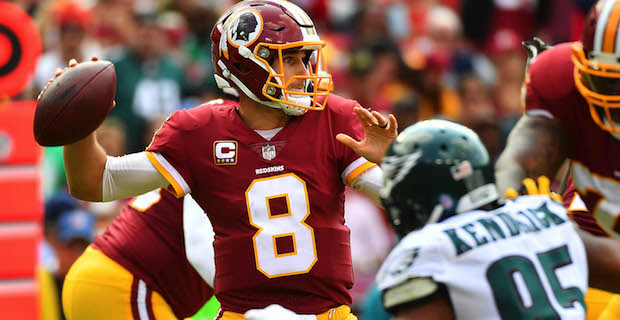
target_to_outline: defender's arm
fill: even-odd
[[[620,240],[613,238],[594,236],[582,230],[576,229],[584,243],[586,250],[588,262],[589,276],[589,280],[590,286],[607,291],[616,293],[620,293]]]
[[[529,177],[534,179],[540,176],[554,177],[566,158],[572,155],[572,147],[569,136],[561,124],[554,120],[543,116],[523,115],[509,135],[506,147],[499,158],[496,165],[496,175],[498,190],[505,190],[509,188],[518,189],[523,179]]]

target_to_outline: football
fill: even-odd
[[[113,106],[116,89],[116,73],[114,65],[108,61],[87,61],[66,69],[43,89],[38,99],[33,126],[35,140],[42,146],[57,146],[70,144],[86,137],[97,129],[105,119]]]

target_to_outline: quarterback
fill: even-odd
[[[358,189],[378,203],[383,172],[376,165],[397,133],[397,125],[393,115],[388,119],[362,108],[355,102],[330,94],[332,79],[326,71],[322,49],[325,44],[319,37],[311,19],[302,9],[287,1],[256,0],[240,2],[222,15],[212,31],[213,59],[218,87],[229,93],[239,93],[239,102],[216,107],[205,105],[173,113],[157,132],[146,151],[118,158],[107,157],[92,136],[64,148],[65,162],[70,192],[82,200],[105,201],[141,194],[157,188],[164,188],[179,197],[190,193],[209,217],[215,233],[215,295],[222,305],[218,319],[239,319],[249,309],[264,308],[275,303],[297,313],[332,319],[355,319],[349,308],[351,297],[348,291],[353,282],[349,237],[349,231],[343,223],[344,187],[348,185]]]
[[[385,308],[400,319],[584,319],[586,307],[584,297],[589,281],[593,286],[619,291],[618,268],[620,264],[619,244],[614,239],[595,237],[574,227],[562,205],[543,195],[528,195],[500,204],[492,166],[487,151],[474,132],[460,125],[442,120],[428,120],[409,127],[398,136],[383,160],[385,186],[381,194],[388,215],[396,231],[403,239],[390,254],[379,271],[377,279]]]

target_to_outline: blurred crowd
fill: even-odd
[[[438,117],[460,122],[477,131],[494,159],[502,152],[507,135],[521,114],[521,89],[527,57],[520,43],[536,36],[551,44],[579,39],[584,15],[596,0],[292,0],[308,12],[317,26],[321,38],[327,42],[328,70],[334,78],[335,93],[358,101],[362,105],[386,114],[394,113],[401,129],[419,120]],[[118,81],[115,107],[98,132],[99,141],[109,155],[116,156],[144,150],[155,131],[172,111],[182,108],[190,108],[223,95],[215,84],[211,59],[210,31],[219,15],[237,1],[228,0],[14,0],[34,18],[41,32],[44,49],[31,88],[21,95],[21,99],[32,99],[53,75],[56,68],[65,66],[71,57],[84,62],[93,56],[112,61],[116,67]],[[353,300],[360,303],[383,258],[396,241],[379,208],[351,192],[347,198],[347,223],[352,230],[352,246],[356,277]],[[50,148],[46,150],[46,198],[53,199],[66,189],[61,148]],[[100,233],[123,206],[122,202],[107,204],[80,204],[97,217],[93,232]]]

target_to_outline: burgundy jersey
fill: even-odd
[[[186,257],[186,249],[184,243],[184,198],[178,199],[168,192],[159,189],[133,199],[130,203],[111,224],[102,235],[96,237],[93,247],[99,250],[130,272],[160,294],[170,306],[177,317],[181,319],[194,315],[212,296],[213,292],[211,288],[192,266]]]
[[[326,109],[320,112],[310,111],[302,116],[294,118],[269,141],[250,128],[239,116],[236,102],[202,106],[175,112],[155,135],[147,153],[151,161],[168,180],[178,197],[191,192],[193,197],[207,213],[215,231],[215,293],[224,310],[242,313],[252,308],[262,308],[275,303],[300,314],[318,314],[340,305],[350,305],[351,297],[348,291],[353,283],[349,230],[344,224],[344,187],[358,175],[374,165],[334,139],[338,133],[345,133],[358,140],[363,139],[363,130],[352,110],[358,103],[331,94]]]
[[[575,186],[571,176],[568,181],[567,187],[563,195],[563,204],[568,211],[571,218],[574,221],[580,226],[580,228],[595,235],[602,236],[607,236],[607,234],[589,213],[585,204],[579,195],[575,187]]]
[[[620,141],[596,125],[590,114],[588,104],[575,87],[573,70],[574,66],[571,60],[571,49],[572,43],[563,43],[555,46],[545,51],[536,57],[530,67],[524,86],[525,109],[527,114],[534,115],[541,115],[556,119],[561,122],[568,133],[572,142],[574,152],[571,168],[575,187],[592,215],[606,234],[616,237],[620,236],[620,225],[617,220],[620,214]]]

